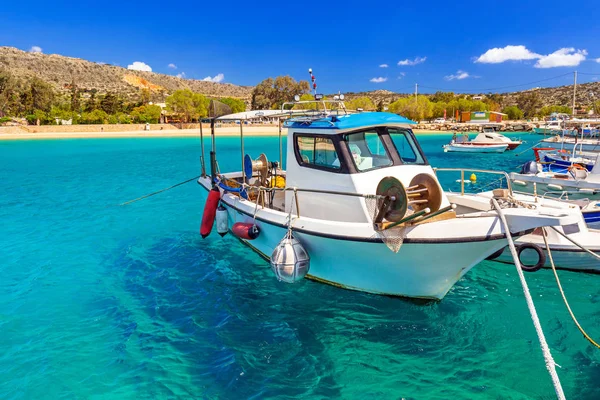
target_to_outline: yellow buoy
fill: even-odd
[[[470,181],[473,183],[475,183],[477,179],[476,175],[474,174],[476,173],[472,173],[470,177]]]

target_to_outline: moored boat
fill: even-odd
[[[578,222],[553,229],[544,228],[556,268],[590,272],[600,272],[600,261],[573,243],[569,239],[574,241],[589,250],[600,254],[600,230],[591,229],[586,224],[583,215],[579,214]],[[527,269],[532,271],[543,267],[547,268],[551,267],[548,254],[540,227],[531,232],[518,238],[515,242],[520,261]],[[558,209],[569,210],[576,213],[580,213],[579,208],[576,204],[513,192],[510,197],[514,201],[539,210],[554,210]],[[468,194],[448,193],[449,199],[460,208],[465,208],[471,210],[490,210],[490,199],[494,196],[493,191],[474,194]],[[487,259],[496,259],[502,262],[515,263],[509,251],[506,249],[493,255]],[[568,239],[560,234],[566,235]]]
[[[293,282],[305,276],[340,287],[374,293],[418,298],[441,299],[455,283],[475,265],[507,244],[506,234],[496,212],[457,212],[445,194],[411,130],[412,121],[391,113],[347,113],[341,100],[332,112],[326,107],[335,101],[322,101],[315,96],[314,105],[321,108],[286,120],[284,126],[287,130],[287,166],[282,168],[282,149],[279,161],[269,162],[264,154],[255,160],[243,153],[243,135],[242,148],[243,167],[240,172],[219,173],[214,139],[211,153],[211,173],[199,177],[198,182],[227,212],[227,224],[242,242],[266,258],[271,254],[271,265],[279,279]],[[571,224],[578,217],[564,209],[540,212],[523,208],[507,208],[503,210],[513,236],[521,236],[540,226]],[[284,109],[304,102],[282,105],[281,115],[291,117]],[[254,238],[247,234],[250,226],[256,227]],[[282,248],[293,249],[294,258],[291,250],[283,257]],[[237,115],[228,115],[228,119],[244,119]],[[213,199],[206,207],[218,206]],[[214,138],[214,118],[211,125]]]
[[[509,146],[508,144],[482,144],[460,143],[451,143],[443,146],[445,152],[453,152],[476,153],[501,153],[507,150]]]

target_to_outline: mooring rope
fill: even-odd
[[[514,243],[512,239],[508,224],[501,208],[495,198],[492,198],[492,203],[498,214],[506,235],[510,251],[513,257],[514,261],[523,289],[526,301],[541,347],[544,356],[546,367],[551,377],[557,397],[559,400],[564,400],[565,396],[555,367],[557,366],[553,358],[546,340],[530,293],[521,267]]]
[[[572,319],[579,330],[586,339],[596,347],[600,349],[600,345],[589,336],[579,323],[572,310],[567,300],[557,273],[552,254],[549,245],[546,234],[545,229],[542,229],[542,233],[544,241],[554,275],[560,292],[563,300],[568,311]],[[589,252],[597,257],[598,257],[595,253]],[[553,229],[558,232],[555,228],[551,227]],[[573,243],[577,245],[574,241]]]
[[[169,190],[184,184],[198,179],[201,176],[197,176],[197,177],[192,178],[176,184],[171,186],[152,193],[148,194],[145,195],[132,200],[127,201],[123,203],[120,203],[119,206],[122,206],[130,204],[138,201],[155,195]]]
[[[515,156],[517,157],[526,152],[534,148],[542,143],[541,141],[539,142],[538,142],[532,146],[528,148],[527,149],[520,152],[521,153],[516,153]]]

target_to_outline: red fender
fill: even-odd
[[[206,238],[210,234],[215,220],[216,212],[220,199],[220,192],[218,188],[214,187],[210,190],[205,206],[200,229],[201,238]]]
[[[248,223],[236,222],[232,227],[232,233],[239,238],[249,240],[255,239],[259,236],[260,232],[260,228],[253,223]]]

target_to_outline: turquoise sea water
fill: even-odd
[[[513,265],[483,261],[455,286],[442,301],[425,303],[348,291],[307,280],[292,286],[276,281],[267,263],[230,236],[201,239],[198,232],[203,205],[199,198],[201,190],[194,182],[122,208],[114,205],[198,175],[199,140],[194,138],[160,139],[97,139],[10,141],[0,142],[0,362],[0,399],[4,399],[297,398],[529,399],[553,398],[554,393]],[[585,341],[571,322],[549,270],[526,275],[533,296],[567,396],[574,399],[600,399],[600,352]],[[600,337],[600,276],[561,271],[560,276],[574,311],[593,337]],[[418,137],[431,163],[437,166],[466,166],[512,170],[532,154],[515,157],[514,153],[478,155],[443,154],[441,147],[449,136]],[[218,141],[221,170],[238,169],[239,139],[225,138]],[[246,138],[246,151],[256,157],[264,150],[271,159],[278,155],[277,138]],[[523,135],[529,147],[539,137]],[[443,180],[457,188],[454,175]],[[487,182],[479,176],[478,186]]]

